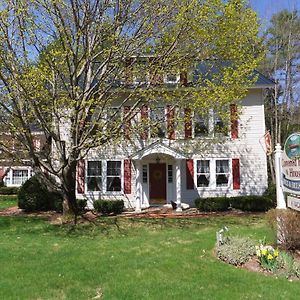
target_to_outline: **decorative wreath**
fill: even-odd
[[[160,170],[155,170],[153,174],[153,178],[157,181],[161,180],[162,178],[162,171]]]

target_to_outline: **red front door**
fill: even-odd
[[[149,164],[149,192],[150,204],[165,204],[166,202],[166,164],[158,163],[154,164]]]

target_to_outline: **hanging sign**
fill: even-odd
[[[282,163],[281,161],[282,169],[282,180],[284,191],[299,195],[300,195],[300,133],[292,133],[287,139],[284,146],[284,150],[282,156]]]

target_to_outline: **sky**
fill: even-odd
[[[258,16],[261,22],[263,27],[266,26],[268,21],[274,13],[278,12],[283,9],[287,9],[289,10],[298,9],[299,13],[300,11],[300,0],[248,0],[251,6],[258,14]]]

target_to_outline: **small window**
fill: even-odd
[[[12,184],[17,185],[22,185],[28,178],[28,170],[13,170],[12,173]]]
[[[143,183],[147,183],[148,181],[148,174],[147,165],[143,165],[143,172],[142,173]]]
[[[168,183],[172,183],[173,181],[173,166],[172,165],[168,165]]]
[[[194,136],[196,137],[207,136],[209,132],[209,118],[207,117],[201,116],[197,114],[196,113],[194,120]]]
[[[164,107],[158,107],[151,110],[151,121],[153,124],[153,126],[151,132],[151,137],[156,138],[156,137],[163,138],[166,136],[166,128],[165,111]]]
[[[229,178],[229,160],[216,160],[216,183],[217,187],[226,187],[228,186]]]
[[[197,160],[197,187],[208,187],[210,182],[210,161],[208,160]]]
[[[177,74],[170,73],[166,75],[165,78],[165,83],[174,84],[178,83],[178,78]]]
[[[102,166],[101,161],[88,161],[87,174],[87,190],[90,191],[101,191],[102,189]]]
[[[121,161],[107,161],[107,191],[121,191]]]
[[[228,128],[220,116],[216,113],[214,115],[214,133],[217,135],[227,135],[228,131]]]

